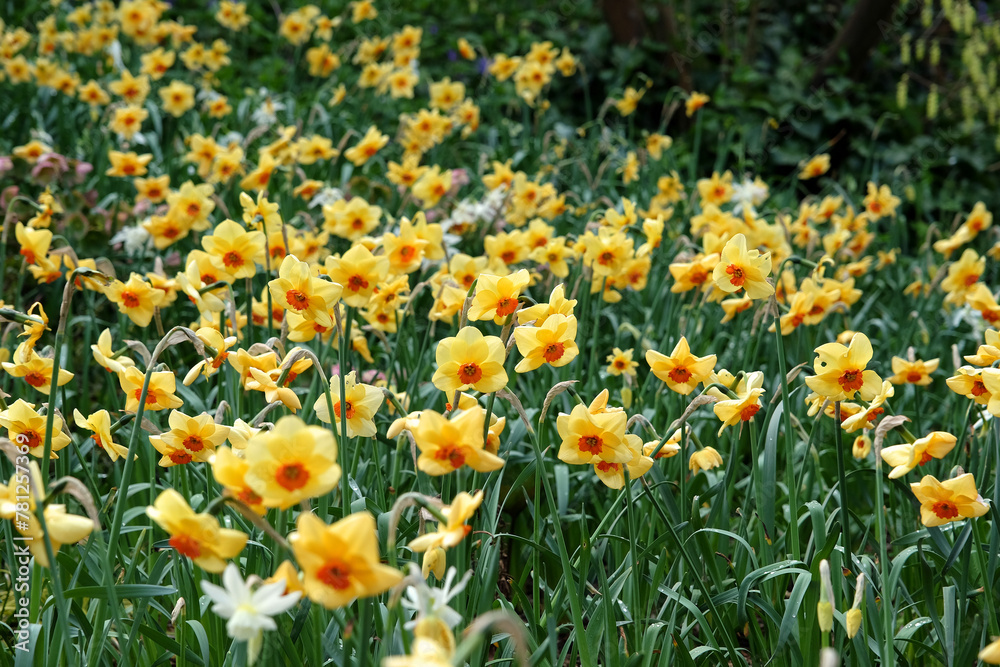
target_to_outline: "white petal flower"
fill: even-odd
[[[452,584],[457,574],[456,568],[452,567],[448,569],[442,588],[433,588],[427,585],[421,577],[419,568],[411,564],[414,579],[419,580],[419,584],[409,586],[406,591],[406,599],[401,600],[402,605],[416,612],[414,619],[406,623],[404,627],[411,629],[415,627],[418,619],[428,617],[434,617],[445,623],[450,629],[462,622],[462,616],[448,606],[448,602],[465,588],[472,575],[472,571],[468,571],[462,579],[452,588]]]
[[[284,595],[285,584],[283,580],[268,584],[261,585],[255,590],[243,579],[236,564],[230,563],[223,574],[223,586],[221,587],[206,581],[202,582],[203,591],[214,603],[212,610],[221,617],[228,619],[227,632],[232,639],[250,642],[251,665],[260,651],[262,635],[265,630],[273,630],[278,627],[272,617],[289,610],[297,603],[301,595],[298,591]]]

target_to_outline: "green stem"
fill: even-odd
[[[851,550],[850,520],[847,499],[845,460],[841,423],[841,404],[838,400],[835,404],[835,414],[834,425],[838,472],[838,486],[840,502],[840,517],[842,525],[842,546],[844,553],[844,567],[853,572],[853,562]]]
[[[71,638],[69,624],[69,609],[62,588],[62,582],[58,570],[58,566],[44,515],[44,504],[39,502],[36,508],[36,515],[43,533],[45,551],[49,561],[49,568],[52,591],[58,613],[57,620],[63,634],[62,648],[68,665],[74,664],[71,649],[74,645]]]
[[[782,403],[782,415],[784,432],[786,479],[788,483],[788,489],[790,520],[787,530],[787,541],[792,559],[799,560],[801,556],[798,525],[799,504],[798,499],[798,486],[796,482],[794,459],[795,442],[791,422],[791,407],[787,382],[787,366],[778,312],[776,308],[774,316],[774,321],[777,344],[777,352]],[[780,274],[777,279],[780,280]]]
[[[495,393],[490,393],[486,409],[483,433],[483,446],[485,447],[489,440],[489,433],[495,400],[496,396]]]
[[[1000,624],[994,599],[995,594],[993,588],[988,579],[987,560],[982,546],[982,542],[978,533],[978,520],[974,520],[976,524],[973,531],[973,537],[975,544],[983,583],[984,597],[986,598],[989,615],[989,624],[991,635],[994,636],[1000,635]]]
[[[632,561],[632,585],[633,589],[632,614],[634,631],[633,636],[633,647],[641,646],[642,631],[640,624],[641,619],[646,616],[644,608],[641,603],[641,596],[643,581],[641,574],[637,543],[639,539],[638,531],[635,521],[632,493],[632,480],[625,464],[620,464],[623,468],[623,473],[625,481],[627,520],[629,548]]]
[[[537,433],[531,433],[531,439],[535,454],[537,469],[535,474],[541,477],[550,514],[553,524],[552,529],[556,538],[561,564],[566,577],[572,578],[572,574],[575,570],[571,566],[568,552],[554,495]],[[580,664],[587,665],[597,664],[591,658],[589,644],[584,634],[583,612],[579,595],[579,587],[571,581],[567,581],[565,586],[570,604],[573,624],[577,632],[576,646],[579,648]]]
[[[888,588],[891,563],[888,558],[886,529],[884,523],[884,483],[882,469],[882,460],[880,452],[875,452],[876,497],[875,520],[879,543],[879,557],[882,592],[883,634],[885,641],[885,645],[882,650],[882,666],[887,667],[893,667],[895,663],[894,638],[895,624],[892,601],[893,591]]]

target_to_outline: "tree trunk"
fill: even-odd
[[[827,75],[827,71],[836,61],[841,53],[846,53],[849,63],[848,75],[855,79],[861,74],[871,51],[882,39],[898,36],[900,29],[891,21],[898,0],[859,0],[852,14],[818,62],[811,82],[814,87],[822,84]]]
[[[633,45],[646,36],[646,24],[641,5],[641,0],[601,0],[601,8],[610,29],[615,42],[622,45]]]

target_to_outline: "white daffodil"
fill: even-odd
[[[254,664],[261,650],[264,630],[275,630],[277,626],[272,617],[289,610],[297,603],[301,595],[298,591],[285,594],[285,580],[261,585],[254,591],[249,583],[243,580],[238,567],[230,562],[223,574],[223,588],[203,580],[202,585],[203,592],[214,602],[212,610],[221,617],[227,619],[227,632],[231,638],[248,643],[249,664]]]
[[[448,569],[442,588],[434,588],[427,585],[424,581],[418,567],[411,565],[412,571],[412,579],[421,583],[409,585],[406,591],[406,599],[401,600],[401,604],[406,608],[415,611],[415,617],[404,625],[406,629],[413,629],[421,619],[431,617],[438,619],[444,623],[449,629],[454,627],[462,621],[462,615],[452,609],[448,605],[449,601],[465,588],[472,575],[470,570],[453,588],[452,584],[457,574],[456,568],[452,567]]]

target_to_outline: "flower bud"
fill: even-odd
[[[432,572],[438,580],[443,580],[446,568],[446,557],[444,549],[440,547],[435,547],[425,552],[423,557],[422,566],[422,577],[427,578]]]
[[[853,638],[860,629],[862,621],[862,613],[860,609],[852,608],[846,612],[845,617],[846,629],[848,638]]]
[[[871,451],[872,445],[872,440],[868,435],[864,434],[856,437],[852,447],[852,453],[855,459],[860,460],[867,458]]]
[[[820,562],[820,600],[817,606],[818,623],[822,632],[827,633],[831,632],[833,628],[833,613],[834,609],[832,604],[833,592],[829,563],[825,559]]]
[[[413,632],[415,638],[430,640],[434,642],[443,648],[450,654],[455,651],[455,640],[453,634],[445,621],[438,617],[431,615],[421,616],[417,619]]]
[[[833,627],[833,605],[829,602],[818,602],[817,607],[818,621],[820,628],[823,633],[828,633],[832,631]]]

